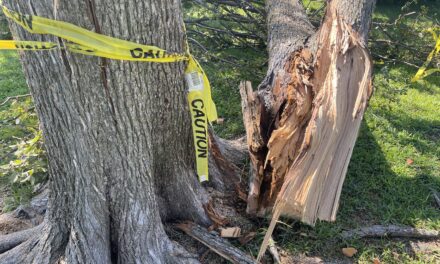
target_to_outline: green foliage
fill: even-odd
[[[18,184],[30,182],[31,186],[41,182],[46,178],[46,161],[42,144],[42,138],[41,131],[36,131],[33,138],[26,141],[22,140],[18,143],[10,146],[14,151],[14,160],[10,160],[8,164],[0,165],[0,176],[4,177],[8,177],[12,179],[13,183]]]
[[[2,185],[2,191],[10,195],[5,199],[3,211],[12,210],[17,206],[26,202],[32,197],[33,190],[36,185],[45,181],[47,177],[46,169],[47,163],[41,137],[41,131],[38,130],[38,120],[33,110],[32,102],[29,98],[21,102],[14,101],[4,110],[0,110],[0,116],[3,120],[0,124],[0,185]]]
[[[4,104],[3,103],[7,98],[28,93],[28,89],[22,71],[17,52],[3,51],[0,54],[0,104],[3,104],[0,108],[0,191],[5,195],[3,211],[11,210],[23,203],[26,203],[32,196],[33,190],[35,185],[45,180],[47,176],[45,172],[46,165],[46,161],[42,145],[41,136],[38,126],[38,119],[34,111],[34,107],[30,96],[26,96],[19,98],[13,98]]]

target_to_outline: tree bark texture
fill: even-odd
[[[194,170],[194,154],[190,121],[183,75],[185,62],[166,64],[118,61],[84,56],[63,51],[41,52],[22,52],[21,57],[24,69],[35,103],[42,127],[49,161],[50,189],[49,207],[41,236],[32,238],[13,250],[0,255],[0,263],[55,263],[61,260],[70,263],[175,263],[193,262],[179,247],[168,239],[162,226],[162,221],[183,219],[205,224],[210,222],[203,208],[209,198],[198,182]],[[137,1],[94,0],[80,1],[59,0],[55,1],[44,0],[40,1],[4,1],[8,7],[24,14],[31,14],[68,22],[102,34],[143,44],[155,45],[168,51],[181,53],[185,51],[184,32],[180,0],[164,1],[157,0]],[[64,41],[53,37],[30,35],[14,25],[10,26],[16,39],[29,40]]]

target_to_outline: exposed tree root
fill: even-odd
[[[0,236],[0,253],[3,253],[13,248],[26,241],[31,237],[37,235],[38,235],[40,231],[41,233],[42,227],[41,225],[28,229],[16,232],[11,234]]]
[[[440,236],[440,231],[420,229],[405,226],[389,225],[385,226],[381,225],[372,225],[374,226],[360,228],[354,230],[344,231],[341,235],[344,239],[357,238],[368,238],[391,237],[416,238],[419,239],[438,239]]]

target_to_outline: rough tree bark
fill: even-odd
[[[29,240],[0,256],[1,263],[149,263],[183,263],[196,261],[181,248],[167,238],[162,223],[168,220],[189,220],[202,224],[209,224],[212,213],[208,192],[198,184],[194,166],[190,118],[187,106],[183,74],[185,63],[160,64],[125,62],[88,57],[61,51],[43,53],[22,52],[21,56],[25,73],[40,117],[49,159],[50,189],[49,208],[39,236],[32,236]],[[313,159],[315,153],[307,152],[310,142],[316,142],[312,133],[323,102],[316,99],[329,95],[324,87],[330,66],[326,64],[331,55],[346,54],[338,50],[332,53],[326,34],[334,23],[356,36],[356,46],[365,46],[374,2],[370,0],[332,0],[328,6],[333,6],[320,30],[316,31],[308,20],[299,0],[267,0],[269,64],[268,74],[255,93],[249,85],[242,85],[243,105],[249,150],[252,166],[248,204],[248,213],[264,215],[272,209],[287,177],[292,173],[308,172],[298,165],[300,160]],[[85,1],[51,0],[17,2],[9,0],[4,4],[18,11],[69,22],[99,33],[144,44],[153,44],[172,52],[184,52],[184,34],[180,1],[147,0],[143,1],[89,0]],[[241,146],[228,144],[212,135],[210,143],[211,151],[210,166],[213,186],[221,190],[229,190],[237,185],[236,161],[242,157]],[[44,36],[32,36],[12,25],[12,32],[17,39],[64,41]],[[358,117],[362,116],[370,92],[362,92],[362,108]],[[351,155],[349,150],[342,163],[345,169]],[[330,164],[323,164],[321,171],[327,170]]]
[[[21,59],[41,123],[49,161],[50,189],[49,208],[40,234],[0,256],[0,263],[53,263],[63,261],[70,263],[182,263],[195,261],[167,237],[161,223],[169,220],[189,220],[202,224],[209,224],[210,220],[204,208],[209,200],[207,193],[200,185],[195,174],[191,126],[183,75],[185,62],[161,64],[134,62],[126,62],[89,57],[62,51],[52,51],[47,53],[21,52]],[[143,44],[151,44],[173,52],[183,53],[185,49],[184,32],[180,0],[166,1],[155,0],[139,1],[91,0],[85,1],[45,0],[41,1],[3,1],[12,9],[25,14],[32,14],[68,22],[99,33]],[[62,41],[51,37],[31,35],[12,24],[11,29],[16,39]]]

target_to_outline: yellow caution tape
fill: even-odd
[[[418,80],[436,72],[440,72],[440,69],[438,68],[427,70],[426,70],[433,58],[433,57],[438,55],[440,51],[440,36],[436,35],[436,31],[440,30],[440,28],[431,28],[426,31],[433,33],[432,34],[433,38],[436,43],[434,48],[428,56],[427,60],[425,62],[412,79],[411,81],[414,82],[418,81]]]
[[[194,142],[196,154],[197,173],[201,182],[208,180],[208,122],[214,122],[217,118],[217,113],[215,105],[211,97],[211,89],[209,81],[206,75],[200,65],[190,53],[188,47],[186,54],[169,53],[164,50],[154,46],[144,45],[107,36],[90,31],[66,22],[58,21],[36,16],[26,15],[10,10],[4,6],[0,0],[0,5],[5,15],[29,32],[36,34],[46,34],[58,37],[68,41],[63,45],[51,42],[27,41],[0,41],[0,49],[41,51],[45,50],[64,49],[76,53],[113,59],[121,60],[165,63],[183,61],[188,61],[188,65],[184,75],[189,89],[188,94],[188,102],[191,113]]]

